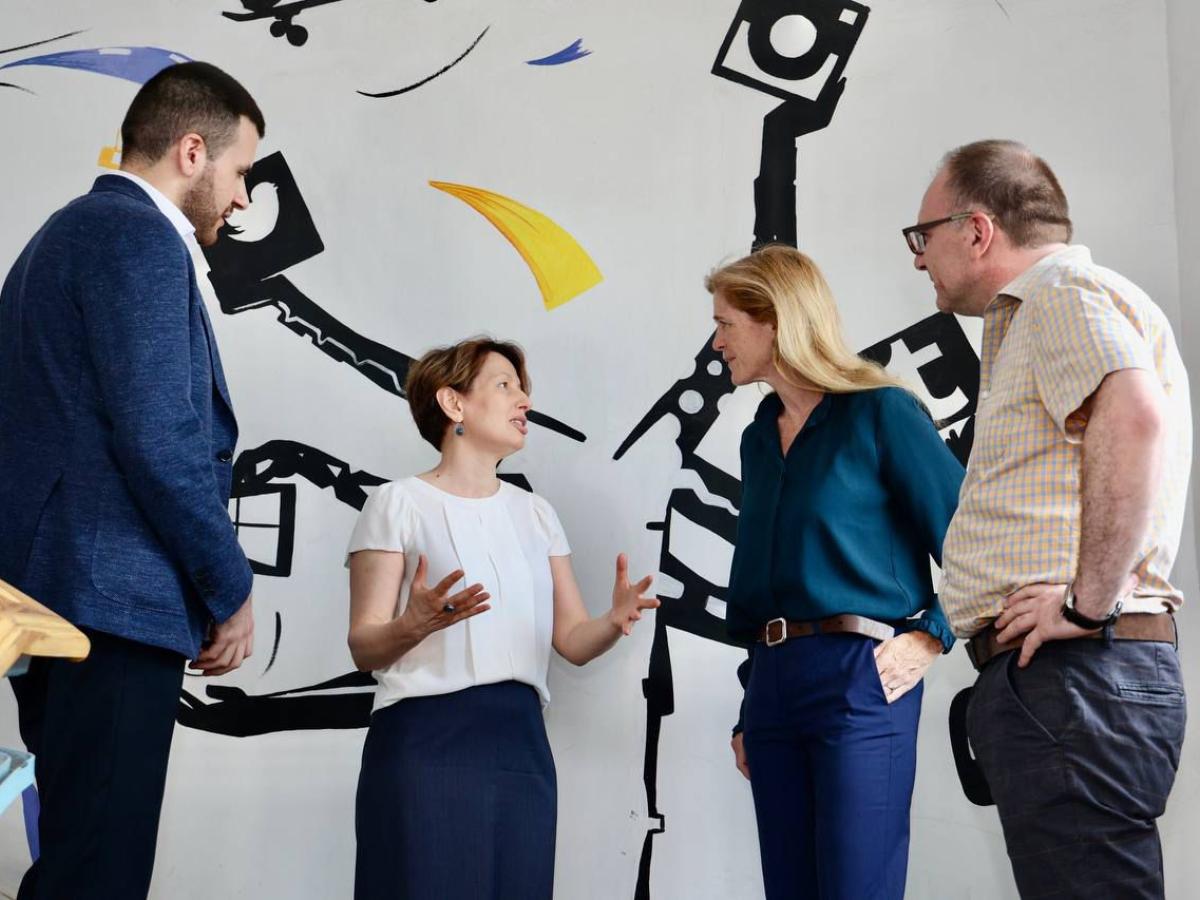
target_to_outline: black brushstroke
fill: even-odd
[[[666,416],[674,416],[679,426],[676,444],[680,450],[682,468],[697,472],[707,490],[727,500],[736,506],[740,504],[740,481],[697,455],[697,448],[719,416],[718,400],[733,390],[727,366],[719,353],[713,349],[710,340],[695,356],[693,373],[680,380],[658,399],[619,446],[613,457],[617,461],[659,421]],[[699,411],[687,414],[682,408],[683,396],[690,391],[698,394],[703,402]]]
[[[234,506],[232,518],[236,530],[250,529],[275,531],[277,539],[275,557],[269,561],[249,558],[250,566],[255,574],[285,578],[291,571],[294,546],[294,528],[296,504],[296,486],[289,484],[268,484],[257,478],[239,481],[240,477],[235,468],[235,481],[232,498]],[[275,521],[268,523],[247,521],[242,515],[242,500],[253,497],[275,496],[278,504]],[[246,455],[242,453],[237,462],[242,462]]]
[[[243,13],[222,12],[223,17],[236,22],[248,22],[263,19],[272,19],[269,29],[271,35],[278,38],[285,38],[295,47],[303,46],[307,42],[309,34],[307,29],[294,23],[295,18],[305,10],[340,2],[342,0],[294,0],[280,5],[280,0],[241,0],[243,8],[248,11]]]
[[[277,200],[278,212],[270,232],[256,242],[239,239],[242,230],[229,224],[222,227],[217,243],[204,249],[211,270],[209,276],[217,290],[224,312],[239,312],[247,304],[239,295],[259,282],[317,256],[324,251],[325,247],[295,178],[282,152],[277,151],[256,161],[246,177],[246,190],[249,197],[261,186],[273,187]]]
[[[75,36],[83,33],[88,29],[82,29],[58,35],[54,37],[17,46],[0,49],[0,55],[16,52],[36,47]]]
[[[263,672],[264,675],[270,671],[276,660],[280,643],[282,631],[282,618],[280,612],[276,610],[274,618],[275,631],[272,651],[266,667]]]
[[[286,38],[288,42],[297,47],[303,46],[307,42],[309,35],[308,30],[294,21],[301,12],[310,9],[342,2],[342,0],[290,0],[281,5],[280,0],[240,0],[246,12],[222,12],[223,17],[235,22],[248,22],[271,19],[269,33],[276,38]],[[437,0],[424,0],[429,4]]]
[[[359,511],[368,499],[366,489],[383,483],[388,479],[353,468],[347,463],[327,453],[297,442],[275,440],[239,454],[233,468],[233,500],[235,504],[235,526],[239,528],[271,528],[278,532],[275,560],[267,561],[250,558],[251,569],[257,574],[288,578],[292,572],[296,513],[296,486],[285,480],[298,477],[323,490],[331,488],[337,500]],[[267,524],[243,523],[240,500],[249,497],[261,497],[275,494],[280,498],[277,522]]]
[[[935,344],[940,356],[920,366],[917,371],[925,388],[933,398],[944,399],[960,390],[966,399],[964,406],[950,415],[934,422],[939,431],[957,426],[959,430],[944,438],[948,447],[965,467],[969,457],[974,435],[974,422],[980,385],[980,369],[978,357],[955,317],[951,314],[935,313],[898,333],[862,351],[861,355],[886,367],[891,359],[893,346],[900,341],[911,354]]]
[[[262,695],[249,695],[239,688],[222,685],[209,685],[204,694],[215,702],[207,703],[186,690],[182,691],[176,721],[183,726],[234,737],[247,737],[283,731],[363,728],[367,726],[374,699],[374,679],[370,673],[352,672],[315,685]]]
[[[797,165],[796,140],[829,126],[847,82],[842,75],[870,13],[868,6],[846,0],[743,0],[718,52],[712,74],[777,97],[785,101],[764,117],[760,169],[754,184],[755,209],[754,248],[775,242],[797,247],[795,188]],[[783,16],[801,14],[815,26],[818,34],[811,50],[797,58],[780,56],[770,46],[771,27]],[[729,55],[735,43],[744,34],[749,53],[759,72],[735,69]],[[813,99],[800,92],[833,56],[837,60]],[[778,85],[779,78],[796,84],[794,91]],[[853,23],[842,21],[843,12],[855,15]]]
[[[373,98],[387,98],[397,96],[409,92],[426,84],[449,71],[469,55],[479,43],[490,28],[490,24],[483,30],[466,50],[454,60],[439,70],[421,80],[398,89],[377,93],[361,91],[356,92],[363,96]]]
[[[46,39],[12,47],[0,49],[0,55],[16,52],[37,47],[84,33],[88,29],[81,29]],[[33,96],[37,95],[35,91],[14,83],[0,82],[0,88],[15,89]]]

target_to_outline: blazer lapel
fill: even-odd
[[[187,258],[192,295],[199,307],[210,358],[214,383],[218,394],[232,416],[233,408],[224,375],[215,337],[203,297],[197,282],[193,263],[189,253]]]

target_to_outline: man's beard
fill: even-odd
[[[183,198],[181,210],[195,229],[197,242],[202,246],[210,246],[216,243],[219,229],[223,223],[223,218],[215,203],[214,190],[214,174],[211,163],[207,163],[199,179],[188,191]]]

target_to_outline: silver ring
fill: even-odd
[[[445,613],[450,614],[455,613],[456,609],[454,605],[450,603],[445,603],[441,610]]]

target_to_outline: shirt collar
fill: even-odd
[[[1062,249],[1043,257],[1013,279],[1001,289],[988,305],[987,309],[1000,305],[1002,298],[1010,298],[1022,302],[1038,290],[1051,275],[1051,271],[1061,265],[1069,263],[1084,265],[1090,265],[1092,261],[1090,251],[1085,245],[1070,245]]]
[[[754,416],[754,428],[763,437],[771,442],[777,442],[779,434],[777,420],[783,409],[782,402],[777,393],[771,392],[761,402]],[[820,424],[828,417],[833,403],[833,394],[826,392],[818,403],[811,411],[801,430],[807,430]]]
[[[186,241],[194,237],[195,228],[183,213],[169,198],[153,185],[139,176],[125,170],[117,170],[110,174],[123,177],[133,182],[147,194],[162,214],[167,217],[179,235]]]

